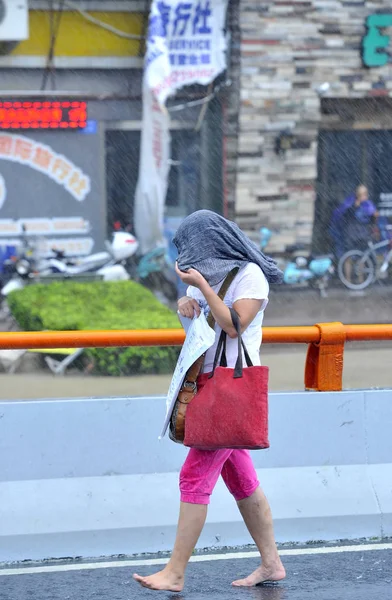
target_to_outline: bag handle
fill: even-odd
[[[253,365],[248,352],[242,338],[241,330],[241,326],[238,314],[233,308],[229,308],[233,324],[235,328],[237,333],[238,347],[238,355],[234,371],[234,378],[239,378],[243,376],[243,363],[241,347],[243,349],[246,362],[248,367],[252,367]]]
[[[240,320],[238,315],[234,309],[229,308],[233,324],[237,332],[238,348],[238,353],[233,378],[241,378],[243,375],[243,361],[241,348],[244,352],[245,360],[248,367],[252,367],[253,365],[246,347],[242,339]],[[213,377],[216,368],[218,363],[219,356],[221,355],[220,366],[227,367],[226,346],[227,334],[223,329],[222,331],[217,346],[214,359],[212,372],[209,375],[209,379]]]
[[[220,366],[227,366],[227,363],[226,356],[223,357],[224,351],[223,353],[222,348],[225,343],[226,336],[226,332],[222,329],[220,336],[217,346],[214,358],[212,371],[209,374],[208,378],[210,379],[213,377],[216,367],[218,363],[219,355],[222,353],[220,364]]]

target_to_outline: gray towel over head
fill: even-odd
[[[210,285],[214,286],[221,282],[234,267],[242,267],[249,263],[255,263],[260,267],[269,283],[281,283],[283,274],[274,260],[264,254],[241,230],[236,224],[209,210],[201,210],[193,213],[184,219],[177,231],[173,241],[178,251],[178,266],[181,271],[187,271],[192,268],[200,272]]]

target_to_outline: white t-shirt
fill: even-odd
[[[264,311],[268,303],[269,287],[268,281],[259,266],[253,263],[248,263],[239,271],[229,288],[224,299],[225,306],[232,307],[235,302],[241,299],[249,299],[264,300],[261,308],[255,318],[243,333],[242,338],[254,365],[260,365],[260,349],[262,338],[262,326]],[[227,337],[226,355],[228,367],[234,367],[238,354],[238,340]],[[215,323],[216,339],[215,344],[207,351],[204,364],[203,372],[210,372],[212,369],[216,348],[221,332],[221,328]],[[204,311],[207,317],[209,309],[206,299],[198,288],[190,286],[187,291],[187,296],[196,300]],[[216,286],[212,288],[217,294],[222,284],[222,282]]]

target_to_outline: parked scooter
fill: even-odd
[[[129,274],[125,267],[126,261],[135,254],[138,248],[138,243],[135,237],[129,233],[120,231],[115,231],[112,235],[112,242],[106,241],[106,245],[107,251],[97,253],[78,259],[67,259],[62,251],[54,249],[55,258],[50,258],[43,262],[39,271],[41,276],[49,275],[51,273],[58,273],[70,278],[89,273],[94,273],[101,277],[105,281],[126,280],[130,278]]]
[[[92,274],[106,281],[118,281],[130,279],[130,275],[124,265],[127,259],[131,257],[138,250],[138,243],[135,237],[125,232],[114,232],[112,242],[106,242],[107,251],[93,254],[81,259],[68,259],[62,251],[53,249],[54,258],[42,259],[37,258],[37,253],[33,251],[31,257],[24,255],[15,262],[15,274],[1,290],[2,299],[6,298],[11,292],[23,288],[27,283],[43,281],[57,275],[60,278],[68,279],[79,278],[84,275]]]
[[[26,230],[23,225],[23,233],[22,244],[19,248],[16,246],[9,246],[6,250],[6,254],[2,269],[3,273],[0,279],[0,313],[2,317],[8,317],[8,307],[4,301],[7,295],[13,291],[24,287],[24,280],[32,270],[32,265],[34,264],[36,256],[36,244],[26,236]]]
[[[161,291],[168,300],[173,301],[177,300],[177,293],[176,276],[174,268],[169,259],[167,253],[166,248],[158,247],[139,257],[135,257],[135,261],[128,261],[129,266],[132,279],[133,279],[145,285],[155,291]]]
[[[178,295],[177,288],[177,277],[175,271],[175,266],[170,259],[168,251],[165,246],[160,246],[151,250],[143,255],[137,252],[133,253],[131,257],[127,260],[127,267],[132,279],[144,285],[156,293],[161,293],[168,300],[172,302],[177,300]],[[115,231],[120,233],[124,231],[121,227],[121,223],[117,222],[114,225]]]
[[[281,267],[283,271],[283,283],[287,285],[298,286],[312,286],[318,288],[322,297],[327,297],[326,289],[330,278],[334,272],[332,255],[312,256],[305,257],[301,255],[284,262]],[[262,251],[266,248],[274,232],[264,227],[260,229],[260,244]],[[286,248],[286,253],[294,253],[298,248],[293,247],[291,248]]]
[[[7,245],[3,250],[0,246],[0,291],[7,282],[15,276],[16,271],[15,266],[18,259],[18,252],[16,246]]]

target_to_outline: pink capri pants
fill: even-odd
[[[221,475],[228,489],[237,502],[250,496],[255,492],[259,485],[255,469],[249,451],[234,449],[221,449],[213,451],[200,450],[192,448],[189,453],[180,473],[180,489],[182,502],[194,504],[209,504],[212,492],[220,475]]]

